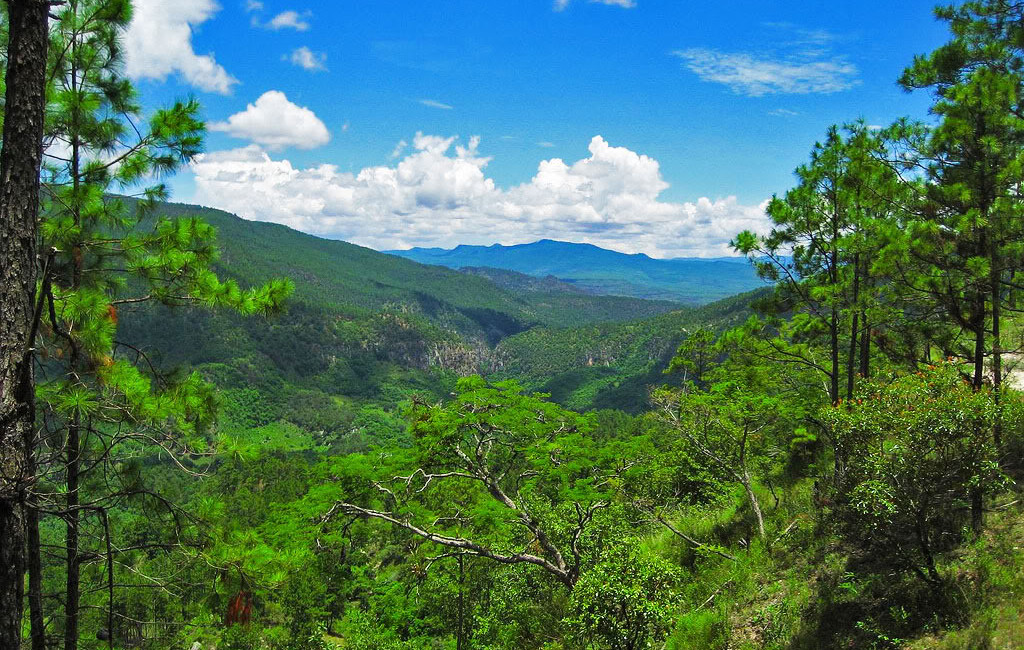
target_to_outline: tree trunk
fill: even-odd
[[[852,317],[847,363],[847,400],[853,400],[855,384],[855,370],[858,338],[859,312],[854,309]],[[852,303],[856,308],[859,298],[860,264],[859,253],[854,255],[854,271]]]
[[[65,475],[67,492],[66,505],[66,574],[64,650],[77,650],[80,596],[80,565],[79,550],[80,496],[81,422],[80,414],[76,414],[69,423],[65,454]],[[80,194],[81,151],[79,113],[77,109],[72,112],[70,172],[74,195]],[[83,257],[80,242],[73,246],[73,264],[71,286],[73,292],[79,291],[81,285]],[[78,36],[74,35],[71,44],[71,91],[78,91]],[[76,341],[72,337],[69,341],[71,348],[68,368],[71,378],[76,377],[81,355]],[[83,220],[77,204],[74,210],[74,224],[80,227]],[[72,0],[70,8],[76,15],[78,8],[77,1]]]
[[[862,306],[860,313],[861,328],[860,335],[859,370],[860,376],[865,379],[869,378],[870,372],[870,357],[871,329],[867,314],[867,309]],[[870,295],[873,288],[870,275],[870,263],[865,259],[863,266],[862,281],[865,285],[865,289]]]
[[[984,384],[984,364],[985,342],[985,299],[982,295],[980,301],[980,306],[977,306],[971,320],[973,332],[975,336],[974,365],[974,370],[972,383],[974,390],[980,390]]]
[[[861,310],[861,317],[860,350],[860,363],[859,374],[866,379],[870,377],[870,348],[871,338],[870,325],[867,318],[866,310]]]
[[[30,506],[27,510],[27,563],[29,582],[29,591],[28,596],[30,615],[30,633],[32,650],[46,650],[44,609],[43,608],[43,584],[40,533],[39,528],[40,518],[38,509]]]
[[[974,369],[973,388],[977,391],[982,389],[984,381],[984,350],[985,340],[984,317],[984,297],[982,297],[981,304],[980,319],[976,318],[971,321],[977,323],[975,333]],[[984,497],[982,486],[976,486],[971,489],[970,497],[971,501],[971,524],[974,534],[980,534],[983,527],[984,519],[983,511]]]
[[[766,537],[763,514],[757,498],[752,488],[752,483],[749,475],[744,473],[741,481],[749,500],[756,519],[759,537],[764,541]]]
[[[1002,354],[1000,334],[1001,306],[1001,274],[996,265],[997,260],[993,259],[990,277],[992,332],[992,364],[994,397],[997,415],[993,430],[994,442],[997,450],[1002,448],[1002,416],[1001,405],[1002,367]],[[993,252],[993,257],[997,254]]]
[[[34,295],[36,286],[36,225],[39,201],[39,176],[42,153],[48,37],[48,4],[41,0],[8,0],[9,41],[6,76],[5,116],[0,164],[0,289],[0,648],[18,648],[21,640],[26,540],[26,520],[25,505],[31,480],[29,458],[34,437],[34,391],[31,358]]]
[[[80,594],[79,525],[80,516],[79,473],[81,447],[80,434],[80,420],[76,414],[69,427],[66,452],[66,483],[67,487],[66,510],[66,579],[64,645],[65,650],[77,650]]]
[[[830,351],[831,367],[829,391],[830,402],[834,405],[839,403],[839,375],[840,371],[839,350],[839,327],[837,310],[833,307],[831,312],[830,331]]]

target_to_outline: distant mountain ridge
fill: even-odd
[[[490,246],[460,245],[452,249],[432,248],[416,248],[383,252],[424,263],[459,269],[470,267],[485,267],[514,271],[536,277],[551,276],[589,293],[630,296],[647,299],[668,300],[690,304],[704,304],[765,286],[745,258],[690,258],[656,259],[642,253],[628,254],[606,249],[593,245],[543,239],[532,243],[507,246],[496,244]]]

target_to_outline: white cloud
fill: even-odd
[[[403,139],[398,142],[389,157],[393,160],[399,158],[408,146],[408,142]]]
[[[453,106],[436,100],[430,99],[420,99],[419,103],[425,106],[446,110],[452,110]]]
[[[556,146],[554,143],[547,141],[540,141],[536,143],[536,145],[543,148],[552,148]]]
[[[589,144],[589,156],[570,164],[557,158],[541,161],[531,181],[504,190],[484,173],[490,159],[479,154],[479,138],[474,137],[463,147],[454,139],[417,133],[410,152],[393,166],[368,167],[356,173],[341,172],[334,164],[299,169],[286,159],[275,159],[257,145],[202,155],[193,165],[197,202],[228,210],[247,218],[277,222],[318,235],[342,239],[381,249],[456,244],[522,243],[547,238],[586,242],[630,252],[643,252],[660,257],[732,254],[727,242],[740,231],[749,228],[765,233],[770,227],[763,205],[741,206],[734,197],[681,203],[658,200],[667,186],[656,160],[622,147],[613,147],[598,135]]]
[[[274,151],[289,147],[296,147],[302,149],[312,149],[330,142],[330,134],[325,124],[308,108],[299,106],[289,101],[283,92],[272,90],[266,92],[257,99],[255,103],[250,103],[244,111],[231,115],[226,122],[214,122],[207,127],[212,131],[224,132],[234,137],[248,140]]]
[[[293,29],[297,31],[306,31],[310,29],[311,25],[309,19],[312,14],[308,11],[300,13],[293,10],[287,10],[276,15],[270,21],[263,25],[265,28],[277,31],[284,29]]]
[[[177,74],[187,83],[203,91],[229,94],[233,85],[239,82],[217,63],[213,53],[199,55],[193,50],[192,39],[193,28],[209,20],[219,8],[215,0],[135,0],[133,17],[124,35],[123,43],[126,57],[125,71],[132,79],[153,79],[162,81],[172,74]]]
[[[290,55],[286,55],[284,59],[299,67],[309,71],[322,71],[326,70],[326,61],[327,57],[325,53],[320,53],[314,52],[304,45],[292,51]]]
[[[799,112],[784,108],[776,108],[768,112],[768,115],[778,117],[795,117],[800,115]]]
[[[744,53],[727,53],[705,48],[693,48],[672,52],[676,56],[683,59],[687,68],[705,81],[720,83],[729,87],[734,93],[756,97],[771,94],[825,94],[847,90],[861,83],[855,78],[858,73],[857,67],[838,56],[829,56],[825,51],[807,51],[788,57],[756,56]]]
[[[259,0],[246,0],[245,6],[246,12],[256,12],[264,10],[264,3]]]
[[[589,2],[598,4],[619,6],[625,8],[632,8],[636,7],[636,0],[589,0]],[[554,0],[554,7],[555,11],[562,11],[566,9],[572,0]]]

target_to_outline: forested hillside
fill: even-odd
[[[451,391],[456,376],[476,373],[520,378],[536,389],[557,374],[549,364],[554,362],[562,374],[587,373],[608,345],[602,329],[617,321],[629,321],[615,338],[624,362],[611,368],[601,361],[600,386],[629,381],[630,389],[618,402],[634,411],[644,408],[647,384],[660,382],[658,373],[685,334],[680,324],[699,321],[720,329],[730,323],[732,308],[691,310],[677,304],[622,297],[588,295],[556,281],[538,279],[507,271],[468,269],[465,273],[415,263],[345,243],[315,238],[281,226],[244,220],[216,210],[162,203],[160,215],[198,215],[216,228],[222,251],[215,268],[244,286],[258,285],[276,276],[288,275],[296,290],[281,312],[264,320],[202,309],[127,305],[121,308],[121,336],[126,343],[147,351],[162,367],[198,370],[219,387],[223,401],[222,427],[237,434],[247,427],[297,426],[307,447],[352,451],[402,436],[405,428],[403,410],[414,393],[439,399]],[[534,331],[546,339],[541,347],[508,339],[515,334]],[[583,409],[602,405],[593,386],[586,395],[571,398]],[[668,312],[661,320],[643,318]],[[568,392],[555,400],[570,400]],[[733,300],[742,309],[746,302]]]
[[[162,206],[160,214],[171,217],[185,215],[201,217],[217,229],[222,243],[218,269],[248,286],[264,278],[286,275],[296,283],[296,300],[339,311],[376,310],[392,307],[422,315],[440,326],[474,337],[484,337],[492,342],[535,325],[566,326],[598,322],[631,320],[676,309],[677,304],[606,296],[583,295],[557,284],[548,289],[520,291],[520,284],[497,288],[489,278],[479,273],[458,273],[442,267],[419,264],[340,241],[320,239],[280,225],[245,220],[221,211],[185,205],[169,204]]]
[[[21,289],[0,291],[4,382],[0,387],[0,626],[0,649],[370,650],[1009,649],[1024,647],[1024,401],[1018,368],[1024,346],[1024,7],[998,0],[981,0],[939,10],[949,43],[909,62],[898,83],[931,98],[930,113],[879,128],[860,120],[827,128],[786,190],[767,203],[770,227],[734,233],[731,244],[758,289],[711,301],[735,276],[678,294],[677,277],[659,276],[670,294],[702,306],[588,293],[636,281],[621,272],[568,277],[556,265],[523,273],[484,265],[457,270],[427,265],[216,210],[173,203],[157,180],[199,160],[207,129],[194,99],[144,112],[125,73],[122,42],[133,12],[126,0],[10,1],[3,8],[9,31],[3,149],[0,153],[0,250],[29,250],[4,271]],[[310,15],[292,12],[263,24],[261,2],[243,8],[253,30],[298,29]],[[482,178],[474,141],[447,160],[467,178]],[[38,216],[26,231],[13,207],[38,205]],[[617,154],[646,167],[661,188],[656,162],[621,150]],[[36,55],[49,33],[50,56],[24,56],[33,29]],[[35,62],[35,93],[16,73]],[[447,206],[432,187],[417,201]],[[413,156],[430,158],[430,139]],[[342,174],[328,165],[314,176]]]

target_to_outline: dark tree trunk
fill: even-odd
[[[1002,381],[1002,354],[1000,329],[1001,313],[1001,274],[997,266],[997,252],[993,246],[990,277],[992,328],[992,366],[994,397],[997,408],[997,417],[993,429],[994,442],[997,449],[1002,449],[1002,415],[1000,406]]]
[[[34,294],[36,286],[36,227],[39,199],[39,176],[42,153],[48,37],[48,4],[41,0],[8,0],[9,37],[2,151],[0,155],[0,270],[0,648],[18,648],[21,640],[26,542],[26,502],[31,479],[29,461],[34,434],[33,405],[34,390],[31,363]]]
[[[855,384],[855,373],[858,337],[859,319],[860,313],[855,310],[853,311],[847,362],[847,390],[846,392],[847,400],[853,400]],[[855,308],[859,300],[860,269],[859,254],[855,254],[854,259],[854,270],[852,303]]]
[[[43,584],[40,533],[39,529],[40,517],[38,509],[30,506],[27,510],[27,564],[29,580],[29,591],[28,598],[30,614],[30,626],[31,646],[32,650],[46,650],[44,609],[43,611]]]
[[[839,322],[837,310],[833,307],[832,309],[830,323],[830,374],[829,395],[831,403],[835,405],[839,403],[839,386],[840,364]]]
[[[66,588],[64,642],[65,650],[76,650],[78,645],[78,632],[80,589],[79,531],[80,512],[79,483],[80,475],[79,471],[81,447],[79,418],[75,416],[68,429],[66,456],[67,512],[66,517]]]
[[[859,373],[862,378],[867,379],[870,375],[871,325],[868,320],[867,309],[862,307],[860,311],[860,339],[859,362]],[[873,288],[870,272],[870,261],[866,258],[863,263],[862,278],[862,282],[865,286],[865,290],[870,295]]]
[[[972,383],[974,389],[979,390],[984,386],[984,379],[985,331],[985,297],[981,296],[971,321],[973,332],[975,337],[974,362],[974,369]]]
[[[862,310],[861,315],[860,356],[860,363],[859,374],[866,379],[870,377],[870,355],[871,333],[866,311]]]

